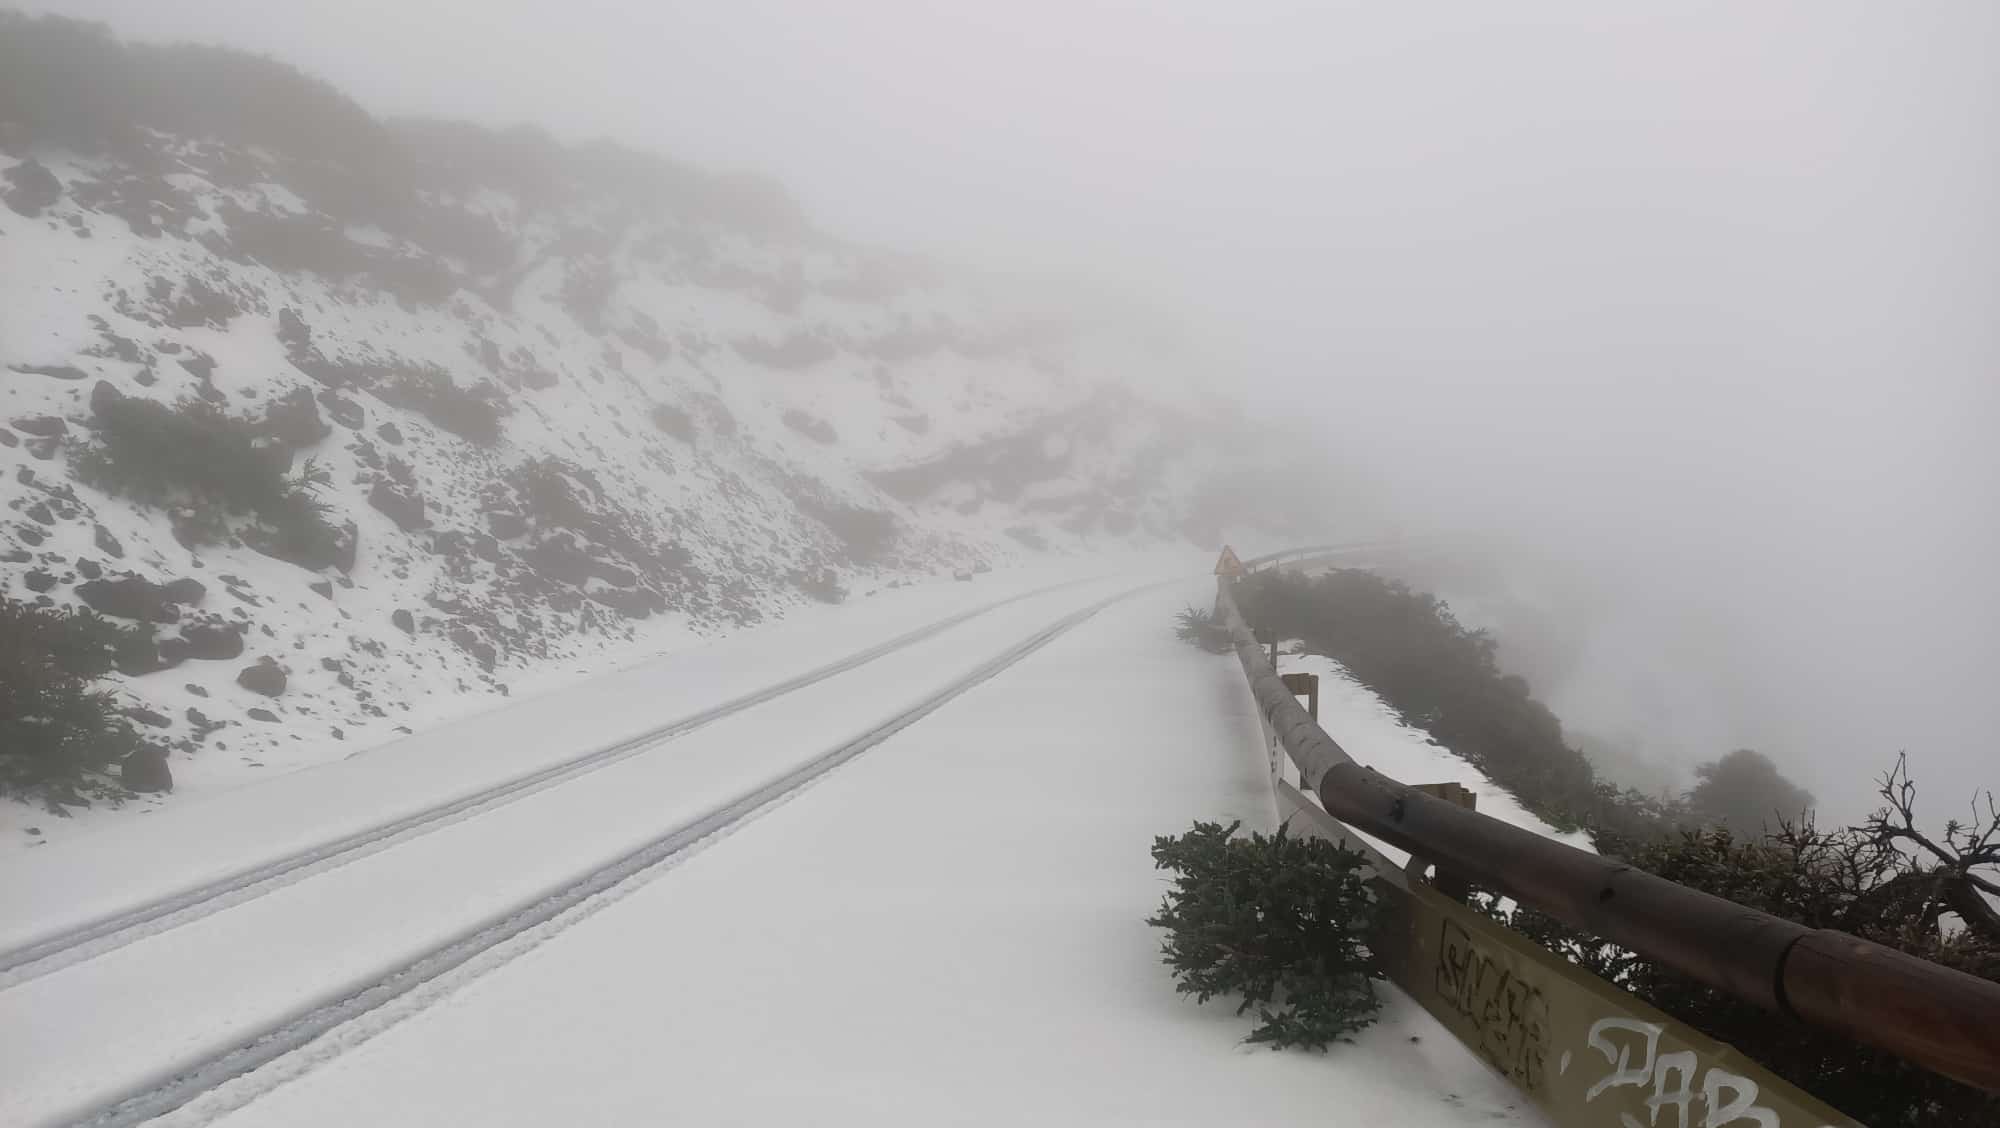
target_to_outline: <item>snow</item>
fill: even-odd
[[[1152,838],[1206,818],[1274,825],[1253,705],[1233,659],[1203,654],[1171,637],[1171,614],[1206,590],[1203,581],[1140,590],[855,760],[691,852],[166,1117],[167,1124],[706,1123],[1357,1123],[1418,1128],[1540,1121],[1512,1090],[1393,989],[1381,1024],[1325,1055],[1248,1048],[1244,1018],[1176,996],[1146,920],[1166,886],[1147,856]],[[901,708],[1019,639],[1136,582],[1130,577],[1037,597],[619,764],[112,953],[0,992],[0,1122],[29,1123],[81,1113],[104,1095],[155,1078],[267,1016],[347,990],[405,951],[554,881]],[[558,694],[510,709],[586,719]],[[204,804],[215,817],[249,806],[244,790]],[[369,770],[367,756],[295,777]]]

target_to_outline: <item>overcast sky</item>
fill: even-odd
[[[1217,380],[1321,423],[1324,438],[1374,466],[1410,522],[1507,531],[1537,550],[1523,584],[1590,647],[1561,685],[1540,686],[1572,724],[1644,730],[1668,760],[1754,743],[1843,809],[1863,804],[1863,779],[1907,746],[1940,811],[1974,784],[2000,784],[2000,608],[1993,557],[2000,548],[2000,265],[2000,4],[1970,2],[1614,5],[1056,2],[505,0],[70,0],[36,7],[104,20],[131,36],[228,42],[270,52],[329,78],[375,110],[542,123],[564,136],[609,135],[708,163],[775,173],[831,232],[1004,265],[1052,266],[1117,280],[1176,311],[1221,349]]]

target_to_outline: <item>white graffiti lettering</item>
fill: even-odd
[[[1619,1113],[1620,1128],[1783,1128],[1777,1112],[1755,1103],[1760,1089],[1754,1080],[1713,1066],[1704,1070],[1695,1051],[1658,1052],[1663,1025],[1615,1017],[1600,1020],[1591,1026],[1586,1045],[1600,1054],[1612,1070],[1586,1090],[1585,1101],[1593,1101],[1609,1089],[1621,1087],[1651,1088],[1644,1102],[1649,1115],[1644,1123],[1630,1113]],[[1669,1108],[1675,1113],[1671,1125],[1662,1125],[1660,1113]],[[1625,1039],[1613,1037],[1620,1034],[1637,1036]]]

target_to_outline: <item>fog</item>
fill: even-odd
[[[564,136],[608,135],[710,164],[763,170],[785,181],[828,231],[995,266],[1064,272],[1137,295],[1179,323],[1255,410],[1307,424],[1328,449],[1366,468],[1374,503],[1404,528],[1473,536],[1457,581],[1468,618],[1495,624],[1544,697],[1578,730],[1631,743],[1671,772],[1743,744],[1762,749],[1843,817],[1867,805],[1869,777],[1907,747],[1936,818],[2000,776],[1987,736],[2000,721],[2000,611],[1989,564],[2000,540],[2000,460],[1987,436],[2000,421],[2000,121],[2000,10],[1989,3],[1875,4],[1423,6],[1017,0],[1008,4],[442,0],[275,5],[265,0],[77,0],[39,8],[106,21],[130,37],[211,40],[267,51],[328,78],[378,111],[537,122]]]

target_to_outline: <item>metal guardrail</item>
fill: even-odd
[[[1568,846],[1412,789],[1357,763],[1313,720],[1279,679],[1242,617],[1226,577],[1218,583],[1217,606],[1271,737],[1298,768],[1301,785],[1319,798],[1318,818],[1365,832],[1438,866],[1770,1011],[1888,1051],[1933,1071],[1990,1091],[2000,1091],[2000,985],[1833,930],[1812,929],[1659,878],[1619,861]],[[1583,1041],[1614,1066],[1611,1077],[1594,1083],[1584,1103],[1608,1098],[1606,1087],[1641,1086],[1651,1094],[1627,1124],[1656,1124],[1654,1113],[1718,1066],[1703,1064],[1720,1052],[1739,1065],[1744,1059],[1554,956],[1535,947],[1460,906],[1455,917],[1436,891],[1404,882],[1406,906],[1422,901],[1423,911],[1509,952],[1510,966],[1538,965],[1542,978],[1585,979],[1624,998],[1624,1031],[1644,1030],[1641,1062],[1633,1060],[1633,1045],[1615,1049],[1594,1029]],[[1684,1118],[1681,1123],[1789,1128],[1853,1123],[1759,1069],[1762,1080],[1708,1094],[1711,1100],[1741,1100],[1734,1119]],[[1254,568],[1328,550],[1319,548],[1263,556],[1247,563]],[[1554,1113],[1556,1087],[1523,1086]],[[1796,1112],[1782,1117],[1767,1097],[1781,1088]],[[1439,952],[1438,983],[1453,978],[1451,961]],[[1521,1003],[1503,990],[1501,1012],[1515,1013]],[[1519,1042],[1536,1023],[1524,1019],[1512,1037]],[[1565,1067],[1542,1079],[1566,1077]],[[1752,1107],[1761,1088],[1768,1099]],[[1501,1067],[1519,1083],[1522,1073]]]

